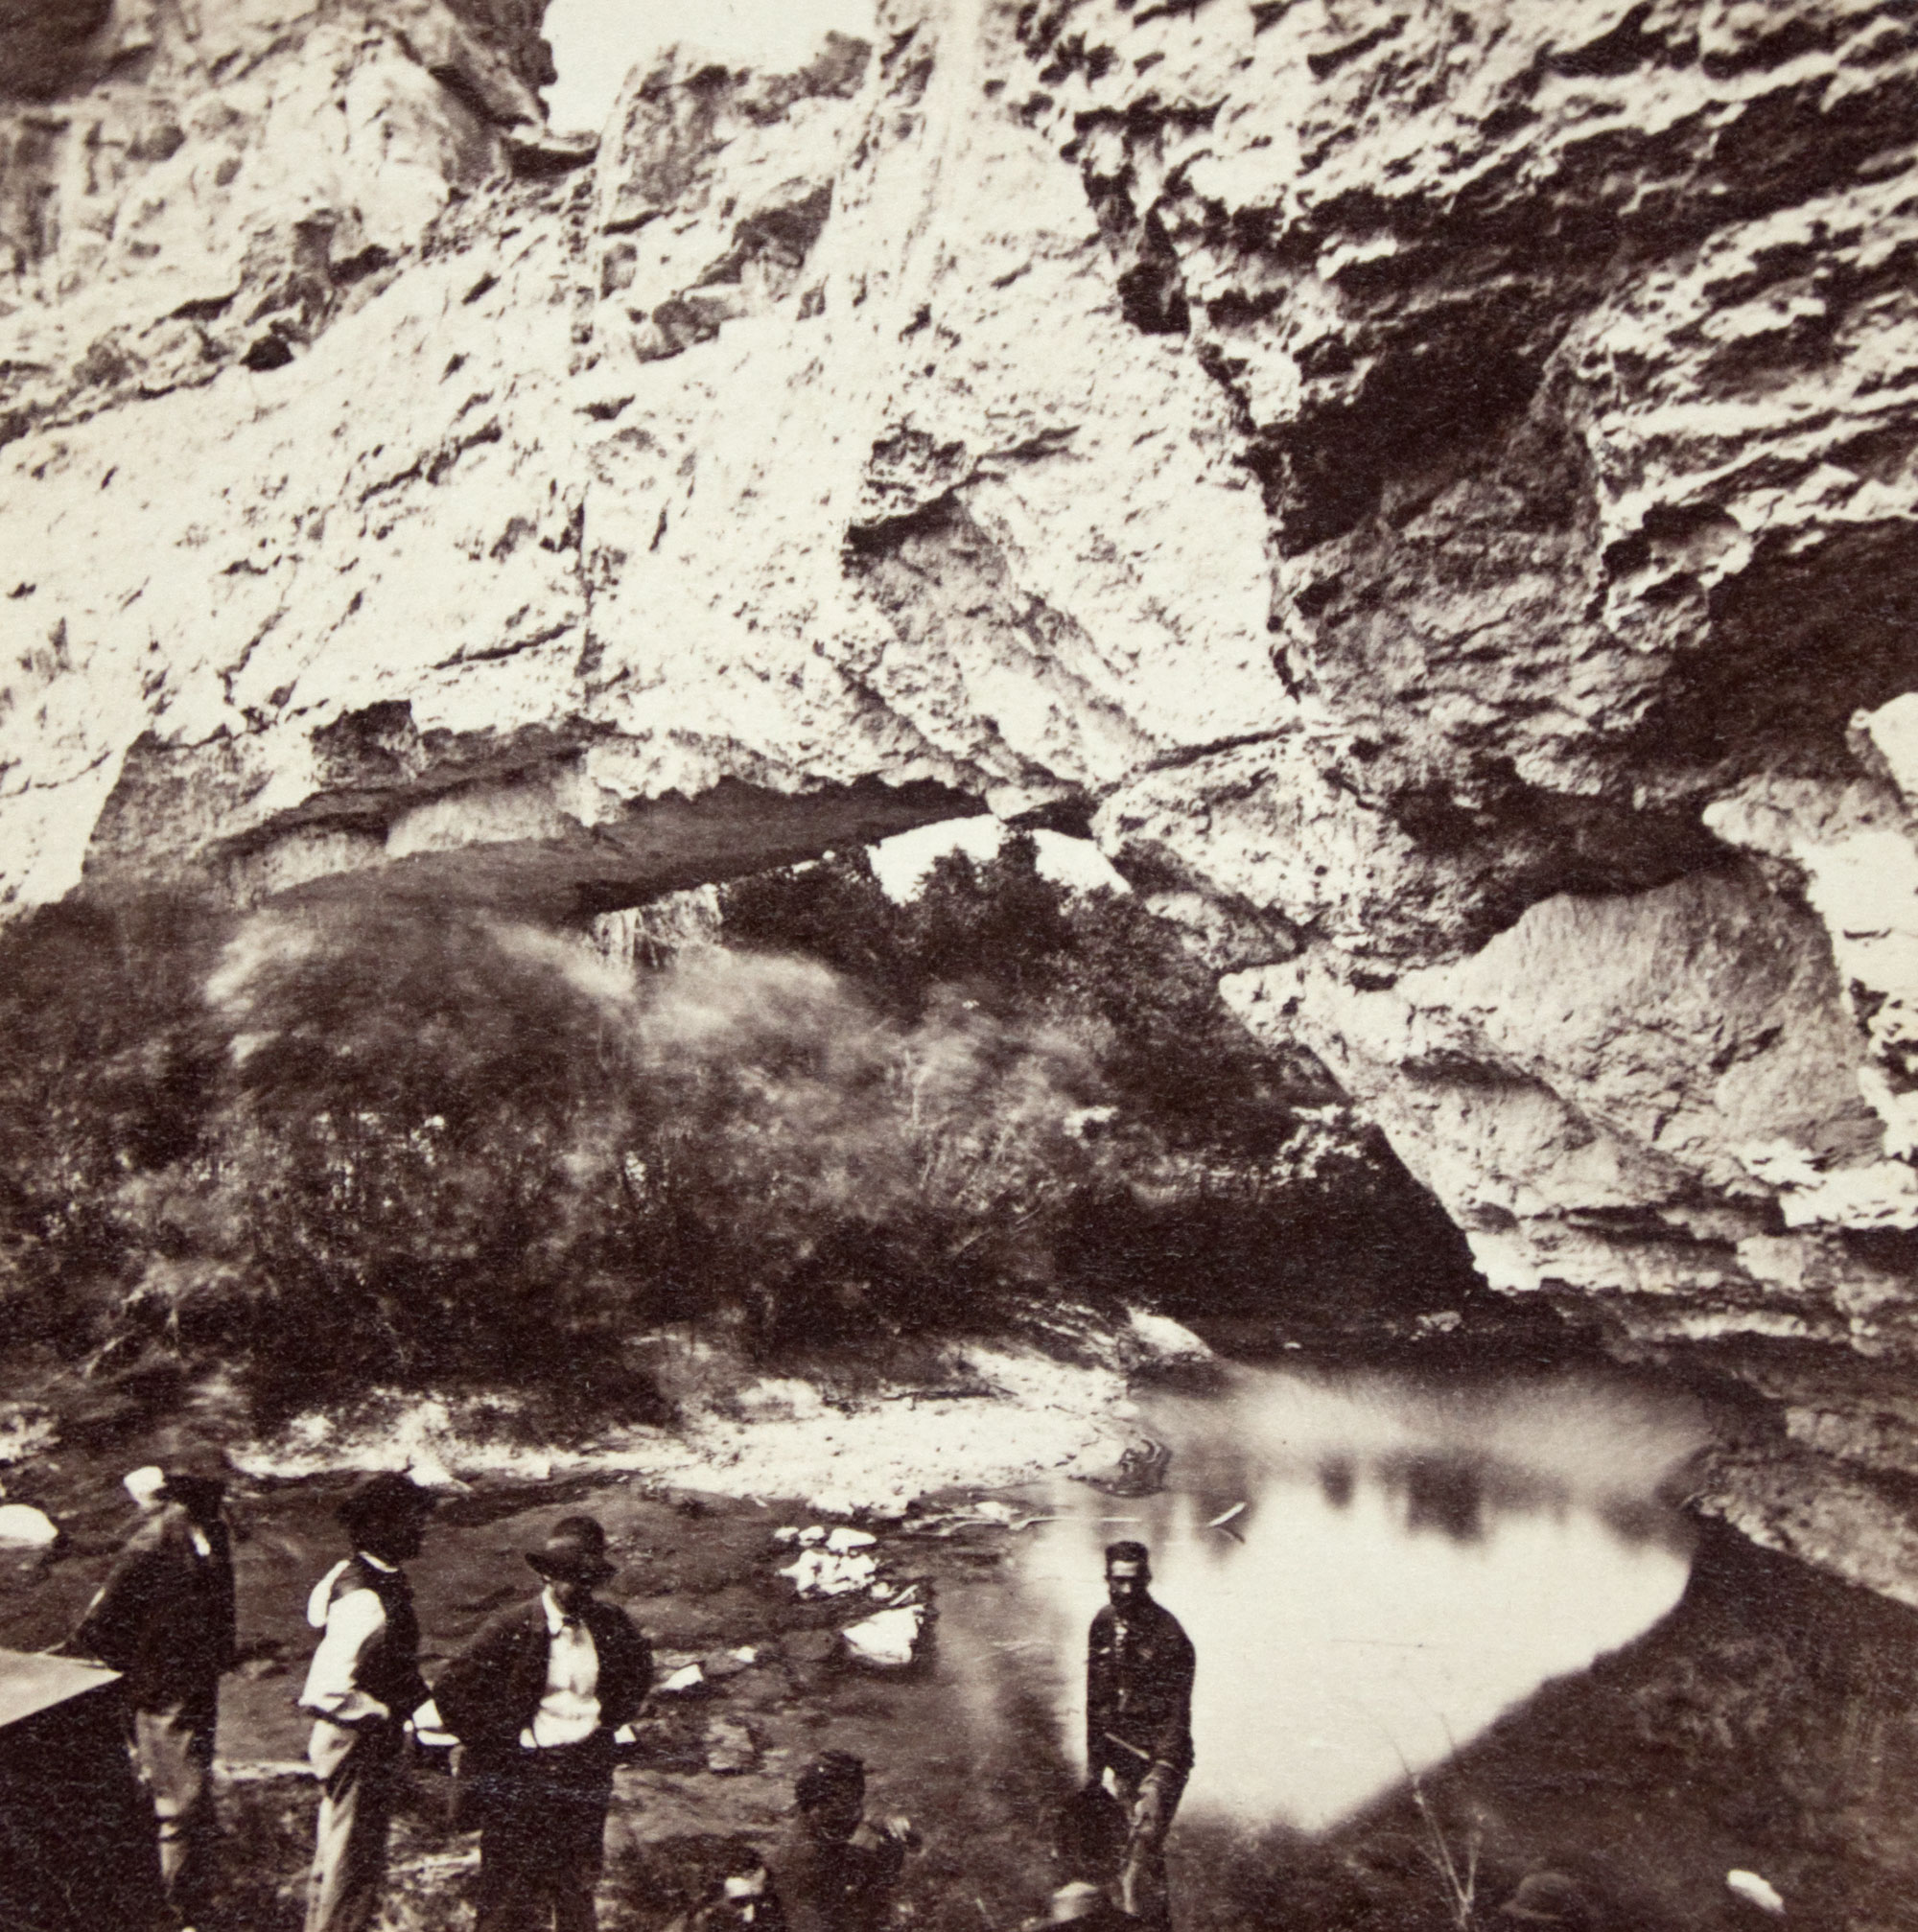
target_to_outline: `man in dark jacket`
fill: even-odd
[[[1144,1544],[1125,1540],[1109,1546],[1105,1554],[1109,1603],[1096,1614],[1090,1627],[1088,1666],[1088,1755],[1089,1779],[1105,1781],[1130,1811],[1128,1839],[1119,1879],[1119,1901],[1126,1913],[1151,1925],[1169,1925],[1163,1845],[1192,1766],[1191,1702],[1195,1664],[1193,1646],[1178,1620],[1150,1595],[1150,1559]]]
[[[538,1599],[492,1618],[438,1678],[433,1698],[442,1726],[466,1747],[460,1781],[470,1791],[482,1837],[477,1932],[514,1932],[550,1925],[558,1932],[590,1932],[596,1922],[594,1895],[602,1863],[604,1827],[611,1792],[614,1733],[636,1717],[653,1678],[650,1647],[623,1611],[592,1594],[614,1575],[601,1525],[587,1516],[560,1520],[526,1560],[547,1581]]]
[[[226,1470],[212,1453],[185,1453],[129,1475],[125,1483],[145,1516],[66,1648],[95,1657],[123,1674],[140,1768],[157,1817],[161,1874],[170,1906],[181,1924],[189,1924],[203,1909],[214,1822],[210,1785],[220,1677],[235,1661],[235,1599],[230,1537],[221,1514]]]
[[[797,1815],[767,1863],[784,1932],[877,1932],[883,1925],[908,1851],[918,1840],[909,1819],[896,1815],[877,1825],[864,1822],[865,1776],[862,1760],[848,1752],[829,1749],[803,1767],[795,1786]]]
[[[403,1772],[406,1721],[430,1696],[418,1668],[419,1630],[410,1586],[400,1565],[417,1555],[433,1498],[404,1475],[383,1471],[363,1481],[338,1509],[354,1551],[323,1577],[309,1597],[308,1621],[323,1631],[299,1703],[316,1717],[308,1757],[325,1788],[317,1818],[315,1862],[309,1886],[306,1932],[363,1932],[375,1916],[386,1867],[387,1835]]]

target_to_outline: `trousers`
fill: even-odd
[[[375,1919],[386,1870],[388,1830],[400,1788],[404,1758],[405,1732],[398,1724],[381,1723],[342,1734],[351,1738],[342,1755],[338,1754],[341,1729],[321,1720],[311,1755],[318,1767],[327,1765],[316,1831],[316,1854],[309,1883],[305,1932],[365,1932]]]
[[[211,1848],[216,1824],[212,1802],[211,1778],[215,1734],[215,1702],[208,1697],[177,1701],[133,1713],[134,1745],[141,1775],[151,1797],[156,1820],[161,1878],[170,1908],[182,1922],[190,1923],[202,1915],[207,1897]]]
[[[1113,1771],[1120,1800],[1130,1810],[1131,1822],[1118,1878],[1118,1903],[1123,1911],[1145,1926],[1168,1932],[1171,1922],[1164,1844],[1187,1781],[1187,1772],[1142,1765]]]
[[[592,1932],[597,1923],[595,1895],[603,1861],[604,1827],[612,1790],[611,1743],[601,1732],[580,1743],[537,1750],[522,1748],[490,1760],[484,1772],[477,1932]]]

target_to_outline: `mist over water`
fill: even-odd
[[[1241,1825],[1323,1829],[1462,1745],[1552,1677],[1579,1670],[1645,1631],[1679,1601],[1693,1547],[1687,1525],[1657,1492],[1704,1438],[1692,1405],[1615,1378],[1572,1374],[1456,1385],[1401,1375],[1237,1368],[1218,1397],[1158,1396],[1143,1405],[1142,1428],[1175,1449],[1166,1490],[1127,1501],[1063,1480],[1033,1500],[1055,1518],[1023,1531],[1002,1591],[968,1594],[948,1606],[940,1645],[989,1679],[975,1696],[976,1721],[988,1726],[1042,1707],[1056,1750],[1083,1764],[1085,1628],[1102,1600],[1102,1546],[1129,1535],[1152,1545],[1157,1594],[1183,1622],[1199,1652],[1194,1721],[1197,1762],[1182,1815]],[[1225,1526],[1208,1526],[1238,1502],[1247,1506]]]

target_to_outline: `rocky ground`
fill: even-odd
[[[415,1574],[429,1673],[493,1611],[536,1587],[523,1555],[555,1517],[584,1508],[605,1523],[621,1571],[611,1588],[655,1643],[660,1686],[620,1769],[603,1908],[608,1926],[658,1926],[781,1828],[797,1766],[828,1745],[857,1750],[874,1768],[874,1803],[937,1821],[905,1894],[914,1918],[976,1925],[982,1897],[994,1924],[1010,1923],[1042,1900],[1046,1881],[1043,1815],[1070,1782],[1048,1730],[1034,1727],[1031,1762],[986,1778],[942,1744],[954,1689],[936,1670],[939,1593],[949,1582],[991,1574],[1021,1513],[989,1491],[1064,1465],[1094,1473],[1115,1462],[1134,1435],[1121,1361],[1203,1362],[1203,1345],[1172,1324],[1144,1320],[1105,1364],[948,1350],[936,1384],[876,1383],[872,1364],[843,1364],[837,1377],[743,1382],[722,1399],[710,1362],[707,1405],[682,1431],[630,1430],[557,1452],[474,1430],[471,1406],[379,1404],[345,1428],[309,1420],[269,1442],[233,1445],[246,1475],[232,1493],[244,1662],[222,1690],[222,1807],[227,1840],[224,1928],[262,1932],[296,1925],[316,1793],[302,1765],[307,1727],[292,1703],[314,1641],[303,1612],[310,1583],[339,1551],[332,1509],[360,1468],[406,1461],[444,1498]],[[56,1545],[0,1548],[0,1644],[34,1649],[60,1640],[105,1571],[130,1515],[116,1476],[147,1455],[155,1425],[126,1412],[88,1421],[49,1387],[9,1438],[8,1492],[17,1511],[41,1511],[61,1532]],[[478,1841],[446,1828],[447,1757],[422,1752],[397,1834],[386,1924],[411,1932],[464,1923]]]
[[[736,1419],[722,1454],[700,1466],[690,1436],[670,1473],[596,1466],[588,1455],[539,1471],[443,1432],[413,1439],[462,1465],[433,1470],[444,1497],[415,1574],[432,1668],[488,1615],[533,1587],[522,1554],[558,1515],[586,1508],[607,1524],[620,1571],[611,1588],[657,1645],[661,1683],[619,1772],[601,1916],[610,1932],[653,1932],[765,1847],[782,1827],[797,1765],[827,1745],[857,1750],[873,1768],[873,1804],[919,1819],[927,1840],[901,1890],[902,1921],[954,1932],[1011,1927],[1041,1905],[1052,1881],[1048,1818],[1074,1780],[1049,1705],[990,1690],[964,1647],[942,1643],[940,1607],[995,1588],[1034,1505],[1008,1482],[1062,1464],[1043,1403],[950,1384],[850,1395],[826,1384],[818,1415]],[[1719,1881],[1724,1870],[1756,1869],[1791,1898],[1790,1922],[1827,1932],[1890,1932],[1914,1875],[1902,1801],[1918,1770],[1918,1730],[1905,1690],[1911,1614],[1717,1529],[1707,1533],[1683,1602],[1661,1625],[1587,1673],[1546,1686],[1447,1764],[1318,1838],[1185,1824],[1173,1843],[1182,1927],[1213,1932],[1275,1921],[1317,1932],[1421,1932],[1457,1923],[1436,1855],[1476,1856],[1481,1918],[1532,1868],[1575,1869],[1641,1932],[1734,1932],[1753,1922]],[[263,1453],[234,1493],[245,1660],[222,1692],[221,1794],[227,1877],[221,1932],[292,1932],[316,1794],[300,1762],[306,1728],[292,1703],[313,1641],[302,1616],[306,1589],[339,1548],[332,1508],[353,1470],[268,1473]],[[28,1648],[58,1638],[105,1568],[129,1513],[115,1481],[146,1438],[79,1424],[68,1436],[19,1437],[9,1493],[45,1503],[65,1533],[52,1549],[13,1551],[0,1573],[0,1642]],[[448,1829],[445,1759],[422,1753],[395,1836],[389,1932],[447,1932],[467,1922],[478,1841]],[[1069,1412],[1081,1474],[1109,1473],[1137,1428],[1121,1376],[1081,1369],[1080,1404]],[[957,1412],[972,1412],[978,1483],[905,1482],[900,1442]],[[1400,1347],[1485,1365],[1512,1356],[1440,1326]],[[807,1430],[834,1432],[838,1496],[793,1495],[807,1483]],[[1239,1325],[1234,1347],[1297,1360],[1282,1336]],[[1161,1346],[1153,1373],[1205,1376],[1202,1358]],[[1219,1668],[1284,1668],[1275,1657],[1223,1660]],[[987,1696],[1003,1703],[986,1731],[973,1720]],[[884,1648],[916,1634],[909,1663]]]
[[[960,1515],[929,1510],[902,1525],[877,1525],[850,1568],[855,1575],[870,1562],[890,1596],[879,1605],[863,1586],[841,1595],[804,1597],[782,1572],[796,1561],[792,1529],[831,1528],[807,1521],[807,1511],[686,1490],[656,1492],[627,1483],[539,1489],[449,1509],[416,1572],[434,1651],[443,1651],[531,1577],[518,1553],[556,1514],[584,1507],[606,1523],[624,1571],[611,1589],[655,1641],[661,1686],[618,1773],[601,1920],[609,1927],[658,1927],[772,1843],[789,1811],[792,1776],[814,1751],[833,1746],[857,1751],[873,1768],[872,1804],[923,1820],[928,1840],[903,1894],[911,1920],[938,1925],[978,1924],[978,1897],[997,1925],[1011,1924],[1044,1898],[1044,1831],[1034,1825],[1070,1783],[1055,1757],[1038,1757],[1025,1776],[973,1782],[971,1766],[938,1743],[953,1689],[935,1673],[936,1602],[942,1580],[989,1571],[1004,1554],[1005,1518],[972,1512],[971,1494],[950,1497]],[[223,1706],[227,1826],[241,1857],[229,1910],[234,1925],[266,1932],[295,1924],[315,1791],[292,1765],[306,1731],[291,1709],[292,1674],[268,1646],[304,1656],[297,1633],[258,1637],[260,1662],[246,1667]],[[478,1839],[447,1830],[445,1759],[427,1753],[414,1770],[410,1802],[397,1835],[388,1923],[411,1931],[466,1924]],[[841,1633],[907,1596],[928,1612],[918,1663],[904,1667],[861,1664]]]

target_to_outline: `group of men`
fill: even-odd
[[[405,1565],[418,1555],[434,1499],[404,1474],[379,1473],[359,1483],[337,1511],[351,1548],[312,1591],[307,1617],[320,1635],[298,1702],[314,1719],[308,1757],[321,1787],[305,1932],[364,1932],[378,1915],[390,1825],[404,1781],[409,1732],[456,1738],[455,1823],[481,1834],[476,1932],[591,1932],[619,1734],[638,1716],[654,1675],[650,1645],[623,1610],[595,1594],[615,1574],[602,1525],[585,1514],[562,1518],[526,1559],[541,1580],[537,1596],[494,1616],[428,1686],[420,1671],[420,1627]],[[144,1519],[67,1646],[123,1672],[136,1759],[153,1801],[164,1886],[175,1927],[191,1928],[210,1908],[211,1768],[220,1677],[236,1660],[233,1567],[219,1463],[184,1455],[127,1478]],[[1093,1620],[1088,1658],[1088,1797],[1108,1807],[1112,1830],[1103,1872],[1085,1871],[1054,1897],[1054,1920],[1107,1918],[1115,1925],[1168,1925],[1163,1843],[1190,1770],[1193,1649],[1177,1620],[1152,1598],[1146,1548],[1129,1541],[1107,1549],[1108,1604]],[[866,1822],[864,1766],[850,1753],[825,1751],[799,1774],[793,1823],[760,1872],[737,1874],[706,1918],[772,1932],[878,1932],[916,1833],[903,1816]]]

